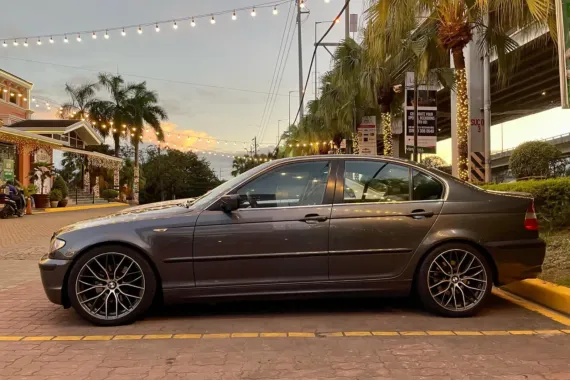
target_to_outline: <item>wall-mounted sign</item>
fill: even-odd
[[[377,155],[377,135],[376,116],[365,116],[360,123],[357,128],[359,147],[359,155],[373,156]]]
[[[418,117],[418,127],[417,150],[420,153],[436,153],[437,139],[437,80],[431,80],[430,83],[418,85],[418,99],[415,99],[414,89],[415,81],[413,71],[406,73],[406,94],[404,107],[405,113],[404,125],[406,148],[407,152],[414,152],[414,138],[415,124],[414,107],[417,101]]]

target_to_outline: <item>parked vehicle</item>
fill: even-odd
[[[13,186],[13,188],[16,189],[16,194],[11,194],[10,187],[7,183],[0,186],[0,219],[4,219],[11,216],[16,216],[21,217],[25,214],[26,210],[26,203],[23,191]]]
[[[426,308],[445,317],[462,317],[474,315],[484,306],[494,284],[501,285],[539,275],[545,254],[545,244],[538,236],[538,227],[532,199],[527,194],[488,192],[439,171],[394,158],[332,155],[290,158],[265,163],[227,182],[192,202],[129,210],[112,216],[77,223],[57,231],[52,238],[49,252],[39,263],[45,292],[52,302],[74,308],[82,317],[98,325],[117,325],[132,322],[143,315],[158,295],[167,303],[195,300],[263,296],[370,293],[376,295],[406,295],[416,291]]]

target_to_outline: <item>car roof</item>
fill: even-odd
[[[350,154],[330,154],[328,155],[322,155],[302,156],[290,157],[273,160],[274,163],[302,161],[313,160],[322,160],[326,159],[341,160],[364,160],[362,159],[371,160],[388,161],[396,163],[400,163],[415,166],[430,171],[430,168],[429,168],[410,160],[388,156],[365,156]]]

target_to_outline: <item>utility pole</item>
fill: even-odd
[[[299,103],[300,111],[300,120],[304,119],[304,111],[303,88],[303,71],[302,48],[302,39],[301,16],[301,11],[300,2],[301,1],[297,0],[297,16],[298,38],[298,49],[299,71],[299,95],[300,99]]]
[[[254,155],[257,156],[257,137],[254,137],[253,142],[254,142],[253,147]]]
[[[345,10],[345,39],[351,38],[350,37],[350,12],[349,8],[350,0],[345,0],[346,7]]]
[[[293,93],[296,91],[289,91],[289,114],[288,121],[289,125],[288,126],[292,125],[291,124],[291,93]]]

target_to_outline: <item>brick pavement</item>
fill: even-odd
[[[155,308],[147,318],[129,326],[106,328],[95,327],[80,319],[73,310],[65,310],[47,301],[38,278],[37,259],[44,251],[53,230],[76,220],[108,214],[108,209],[85,212],[43,215],[0,221],[0,257],[33,258],[33,260],[0,260],[0,336],[17,336],[197,334],[255,333],[256,338],[231,338],[227,335],[200,335],[201,339],[182,339],[90,341],[0,341],[0,380],[115,379],[220,379],[379,379],[539,379],[543,380],[570,379],[570,334],[553,335],[542,330],[569,330],[566,326],[496,297],[479,316],[467,319],[445,319],[428,314],[408,300],[372,299],[348,299],[200,304]],[[449,330],[468,332],[491,330],[542,331],[536,335],[487,336],[336,336],[338,331],[429,331]],[[261,334],[272,332],[294,332],[313,333],[311,338]]]

